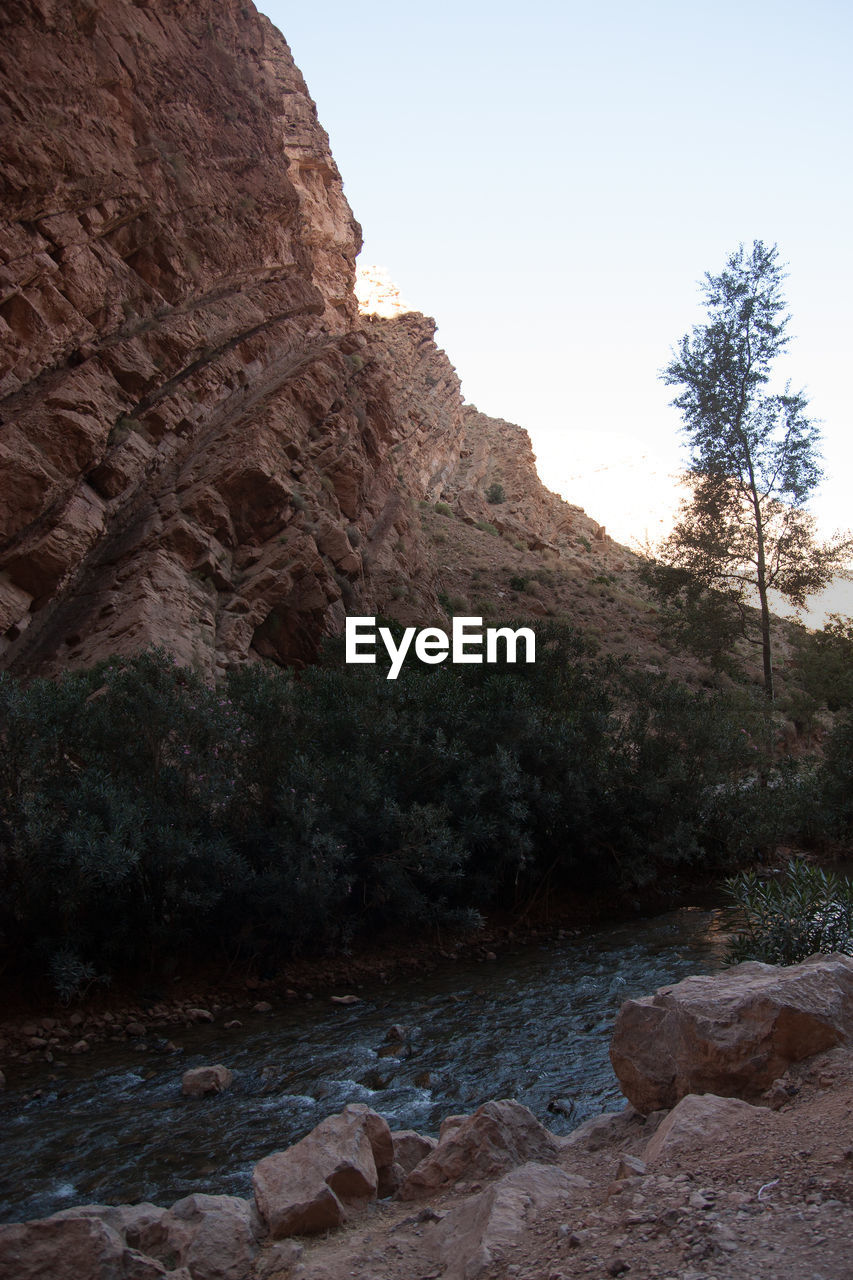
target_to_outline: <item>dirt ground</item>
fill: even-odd
[[[521,1241],[492,1266],[476,1273],[478,1280],[565,1280],[575,1277],[629,1276],[631,1280],[851,1280],[853,1276],[853,1050],[835,1049],[792,1070],[782,1106],[764,1106],[723,1137],[684,1144],[676,1156],[648,1166],[646,1174],[616,1178],[623,1153],[642,1158],[657,1119],[644,1120],[629,1109],[584,1142],[568,1149],[561,1162],[566,1171],[587,1178],[589,1187],[572,1193],[560,1207],[527,1224]],[[429,1237],[437,1222],[466,1195],[482,1190],[478,1183],[417,1203],[380,1202],[367,1218],[325,1238],[303,1243],[303,1253],[283,1275],[305,1280],[431,1280],[448,1273],[437,1260]]]

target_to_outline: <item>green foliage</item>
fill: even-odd
[[[726,889],[734,904],[736,933],[729,943],[727,957],[731,964],[750,959],[784,965],[794,964],[817,952],[853,954],[853,885],[849,880],[800,860],[791,860],[782,878],[761,879],[752,871],[742,873],[726,881]]]
[[[434,509],[438,514],[449,517],[453,515],[452,509],[446,502],[439,501],[434,504]]]
[[[766,390],[774,364],[789,343],[782,285],[785,277],[776,248],[756,240],[748,253],[741,244],[718,276],[706,275],[704,289],[708,320],[684,336],[661,378],[679,390],[672,403],[681,411],[689,447],[692,496],[682,503],[678,522],[660,550],[662,563],[682,571],[713,600],[727,600],[748,632],[752,627],[752,611],[746,607],[757,593],[760,616],[755,640],[762,648],[766,696],[773,702],[769,593],[772,589],[797,606],[825,586],[843,566],[849,549],[844,541],[818,544],[813,520],[803,506],[820,480],[818,427],[808,416],[804,393]]]
[[[833,713],[853,707],[853,619],[831,614],[821,631],[815,632],[800,628],[797,638],[796,671],[799,682],[817,706],[824,706]]]
[[[848,710],[837,722],[826,745],[822,764],[818,772],[819,804],[824,829],[832,837],[848,841],[853,835],[853,756],[853,711]]]
[[[491,536],[499,536],[499,531],[492,523],[481,520],[482,521],[477,521],[476,526],[479,530],[488,534]]]
[[[682,867],[732,868],[779,832],[762,807],[768,790],[741,785],[755,758],[743,706],[654,678],[630,677],[616,664],[594,658],[586,642],[563,624],[537,626],[537,662],[513,667],[406,664],[397,681],[387,681],[385,656],[374,666],[346,666],[340,642],[331,642],[317,666],[298,673],[243,666],[214,688],[157,651],[26,686],[0,675],[0,934],[0,961],[49,973],[66,1000],[105,972],[165,972],[189,951],[274,965],[301,949],[339,946],[387,927],[421,929],[454,924],[492,907],[516,909],[549,885],[571,890],[621,892]]]
[[[509,587],[513,590],[521,592],[526,591],[529,583],[529,579],[527,576],[513,575],[509,579]]]
[[[687,570],[647,559],[639,568],[639,577],[651,590],[660,605],[659,619],[662,632],[679,648],[690,650],[717,670],[725,671],[732,675],[740,675],[740,670],[733,652],[735,644],[743,629],[740,610],[733,609],[730,597],[716,590],[710,590]]]
[[[503,485],[499,482],[495,481],[490,485],[486,491],[486,499],[489,504],[500,504],[506,501],[506,494]]]

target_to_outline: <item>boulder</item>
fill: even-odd
[[[243,1280],[249,1272],[258,1249],[262,1228],[251,1201],[226,1195],[193,1194],[178,1201],[167,1211],[159,1211],[160,1216],[147,1222],[129,1223],[125,1230],[126,1240],[141,1252],[163,1261],[177,1259],[177,1264],[186,1268],[193,1280]]]
[[[529,1162],[512,1171],[481,1193],[468,1197],[445,1215],[435,1229],[430,1245],[446,1268],[442,1273],[443,1280],[475,1280],[492,1267],[506,1265],[513,1250],[522,1242],[525,1232],[540,1215],[558,1207],[565,1208],[575,1190],[589,1186],[586,1180],[566,1173],[555,1167]]]
[[[217,1094],[230,1087],[233,1080],[233,1073],[222,1064],[212,1065],[190,1069],[183,1074],[182,1081],[182,1092],[184,1096],[196,1098],[209,1095]]]
[[[126,1261],[127,1248],[120,1235],[97,1217],[57,1217],[0,1227],[0,1275],[18,1280],[102,1280],[127,1280]],[[152,1280],[157,1276],[156,1264],[152,1262],[148,1274]],[[135,1271],[140,1280],[148,1280],[144,1269],[140,1267]]]
[[[391,1131],[395,1161],[406,1175],[412,1171],[420,1161],[433,1152],[437,1145],[437,1139],[427,1136],[422,1136],[413,1130]]]
[[[627,1106],[618,1112],[606,1112],[589,1118],[561,1140],[565,1147],[577,1147],[588,1152],[596,1152],[608,1146],[615,1146],[635,1133],[638,1125],[644,1125],[644,1119],[633,1107]]]
[[[661,1123],[645,1149],[644,1160],[647,1165],[661,1164],[691,1148],[701,1153],[707,1150],[709,1143],[718,1144],[741,1128],[744,1123],[756,1119],[760,1122],[771,1117],[767,1109],[754,1106],[738,1099],[720,1097],[712,1094],[700,1095],[691,1094],[684,1097]]]
[[[253,1185],[258,1210],[273,1237],[317,1233],[339,1225],[377,1196],[381,1171],[393,1165],[394,1153],[390,1130],[382,1118],[361,1103],[346,1107],[341,1114],[327,1118],[293,1147],[265,1158],[253,1170]]]
[[[493,1178],[531,1160],[550,1164],[558,1159],[561,1147],[555,1136],[545,1129],[527,1108],[513,1100],[489,1101],[458,1123],[442,1127],[438,1145],[409,1174],[399,1193],[400,1199],[409,1200],[429,1194],[463,1178]]]
[[[690,977],[675,986],[661,988],[652,996],[624,1002],[618,1014],[609,1055],[625,1096],[642,1113],[671,1108],[689,1092],[751,1098],[758,1097],[793,1063],[823,1051],[853,1036],[853,956],[815,956],[798,965],[783,968],[750,961],[709,977]]]

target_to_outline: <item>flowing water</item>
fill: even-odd
[[[362,1004],[338,1007],[322,999],[291,1004],[269,1015],[239,1013],[243,1026],[228,1032],[215,1025],[169,1030],[182,1052],[169,1052],[152,1039],[147,1053],[128,1046],[98,1047],[85,1057],[11,1070],[8,1090],[0,1098],[0,1222],[40,1216],[77,1204],[149,1201],[166,1205],[192,1192],[250,1194],[251,1167],[263,1156],[289,1145],[348,1102],[365,1102],[387,1118],[391,1126],[435,1134],[444,1115],[471,1111],[490,1098],[516,1098],[553,1130],[565,1134],[589,1116],[624,1104],[606,1052],[619,1003],[689,975],[719,968],[725,938],[720,911],[687,908],[577,938],[521,948],[492,962],[461,962],[439,973],[362,990]],[[181,1075],[188,1067],[221,1062],[235,1072],[233,1088],[216,1097],[191,1101],[180,1096]],[[386,1033],[395,1023],[407,1029],[405,1045],[386,1043]]]

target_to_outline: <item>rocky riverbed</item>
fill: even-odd
[[[761,1275],[786,1280],[850,1280],[853,1225],[853,958],[831,956],[785,970],[751,963],[709,979],[689,979],[622,1007],[611,1052],[621,1080],[640,1104],[592,1118],[567,1135],[553,1135],[518,1101],[487,1102],[470,1115],[445,1118],[438,1141],[410,1132],[392,1132],[382,1117],[364,1105],[348,1106],[290,1147],[264,1157],[254,1168],[252,1197],[192,1195],[171,1206],[81,1206],[41,1220],[0,1228],[0,1274],[22,1280],[156,1280],[341,1280],[352,1276],[383,1280],[564,1280],[576,1276],[635,1276],[655,1280],[747,1280]],[[656,1054],[649,1056],[647,1025],[656,1024]],[[662,1086],[668,1107],[650,1108]],[[218,1088],[228,1090],[230,1079],[212,1074]]]

